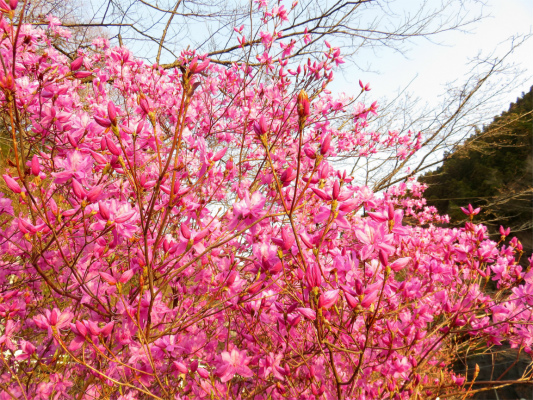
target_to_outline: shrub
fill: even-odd
[[[290,69],[285,60],[290,46],[277,55],[267,42],[258,66],[248,64],[218,65],[192,51],[182,51],[177,68],[170,71],[143,63],[124,48],[109,48],[103,39],[71,61],[51,47],[50,35],[69,35],[52,20],[48,31],[9,22],[14,13],[3,6],[0,80],[0,104],[4,123],[12,137],[11,166],[3,171],[5,186],[0,202],[1,223],[0,314],[0,399],[207,399],[424,398],[464,391],[465,379],[449,371],[455,355],[504,342],[530,353],[533,336],[531,327],[532,275],[523,271],[514,258],[522,255],[519,242],[489,241],[485,227],[472,222],[477,210],[465,209],[471,220],[461,229],[444,229],[431,224],[444,220],[424,206],[421,185],[406,182],[379,195],[352,183],[352,176],[336,168],[335,158],[358,147],[361,157],[399,144],[367,130],[367,115],[378,111],[375,103],[368,107],[348,99],[334,99],[326,89],[334,65],[342,62],[339,50],[328,44],[323,60]],[[336,125],[337,116],[352,111],[353,125]],[[416,150],[416,141],[400,137],[403,152]],[[482,290],[490,279],[497,281],[497,293]],[[278,22],[286,16],[278,11],[267,18]]]

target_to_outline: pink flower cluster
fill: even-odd
[[[335,116],[351,107],[353,99],[334,99],[325,89],[335,64],[343,62],[339,50],[328,44],[322,61],[298,66],[293,75],[284,73],[292,42],[284,44],[279,55],[269,43],[257,69],[245,64],[221,66],[190,50],[180,54],[180,68],[168,71],[134,58],[128,49],[100,47],[81,51],[73,62],[52,47],[49,33],[28,25],[12,25],[7,10],[1,22],[0,108],[12,140],[11,167],[4,169],[0,215],[0,399],[256,399],[416,399],[463,391],[468,382],[451,372],[451,363],[461,350],[505,343],[530,354],[533,343],[533,276],[516,262],[522,254],[520,242],[490,241],[485,226],[474,224],[475,209],[465,209],[472,219],[462,229],[447,229],[435,224],[444,221],[421,199],[423,188],[412,182],[391,188],[387,193],[376,194],[339,169],[332,158],[358,149],[363,157],[378,146],[400,147],[399,156],[416,150],[415,138],[365,132],[367,115],[378,107],[357,106],[351,126],[337,126]],[[281,25],[290,11],[281,6],[264,13]]]

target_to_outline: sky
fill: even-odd
[[[379,98],[388,97],[409,85],[408,91],[430,104],[437,104],[439,94],[443,93],[446,83],[466,76],[468,59],[480,53],[487,54],[494,52],[501,55],[511,47],[501,42],[514,35],[527,34],[533,32],[533,0],[484,0],[485,6],[479,5],[477,10],[473,8],[472,15],[481,10],[485,18],[471,26],[468,33],[460,32],[444,32],[433,38],[434,42],[421,38],[412,43],[408,52],[403,54],[382,48],[379,53],[368,51],[361,56],[372,59],[372,72],[353,72],[349,70],[339,77],[331,88],[335,93],[342,90],[350,94],[357,93],[359,89],[357,82],[360,78],[365,82],[369,82],[372,88],[371,97]],[[505,97],[501,111],[507,110],[509,102],[514,101],[533,84],[533,37],[517,50],[510,60],[520,65],[525,71],[522,77],[527,79],[524,84]],[[400,6],[407,12],[415,10],[421,0],[404,0]]]
[[[406,46],[406,51],[399,52],[379,45],[374,49],[364,48],[358,50],[356,56],[357,66],[346,64],[342,71],[335,72],[335,81],[327,87],[335,94],[345,93],[349,95],[359,95],[359,79],[371,85],[372,89],[365,97],[365,102],[377,100],[381,104],[386,104],[386,99],[392,99],[397,93],[406,88],[412,97],[421,99],[417,106],[423,107],[426,102],[432,110],[442,110],[440,103],[446,93],[445,87],[448,82],[456,81],[459,85],[468,75],[468,59],[480,54],[487,55],[493,53],[497,56],[506,53],[510,47],[509,43],[502,43],[511,36],[533,34],[533,0],[467,0],[463,9],[456,8],[461,4],[461,0],[377,0],[366,7],[361,18],[367,18],[367,23],[386,15],[380,7],[384,7],[398,16],[396,20],[390,20],[391,24],[400,21],[406,15],[416,15],[421,9],[430,10],[450,1],[452,5],[445,13],[440,15],[452,17],[468,12],[468,18],[474,18],[480,14],[485,17],[466,28],[468,32],[454,30],[429,37],[416,38]],[[500,94],[487,114],[487,122],[496,115],[509,108],[509,103],[514,101],[533,84],[533,38],[531,38],[510,57],[509,61],[519,65],[526,71],[520,76],[521,81],[510,93]],[[137,56],[149,56],[155,48],[151,42],[145,42],[143,46],[137,43],[131,48]],[[191,25],[192,32],[197,31],[202,38],[206,28],[204,24]],[[92,0],[91,5],[104,11],[106,2],[102,0]],[[162,63],[174,61],[163,56]],[[287,6],[292,0],[281,1]],[[386,29],[386,24],[380,24],[380,29]],[[333,46],[337,45],[334,40],[330,40]],[[151,45],[151,51],[147,51],[146,47]],[[421,3],[426,3],[427,7],[421,7]],[[315,0],[321,3],[329,0]],[[183,47],[188,44],[186,37]]]
[[[391,98],[397,92],[409,86],[408,91],[431,105],[437,106],[439,95],[443,93],[446,83],[467,76],[467,60],[479,53],[488,54],[494,51],[497,55],[505,52],[510,46],[500,43],[513,35],[533,33],[533,0],[470,0],[465,2],[464,10],[456,8],[461,1],[453,0],[377,0],[366,7],[362,18],[368,18],[368,22],[381,17],[383,13],[380,7],[384,7],[397,14],[399,19],[406,15],[414,15],[422,9],[430,9],[451,1],[452,7],[444,14],[452,17],[467,12],[469,19],[481,14],[486,17],[467,27],[468,33],[457,31],[444,32],[429,38],[417,38],[407,47],[408,51],[399,53],[379,45],[375,51],[369,48],[359,49],[356,58],[359,66],[369,66],[372,72],[349,66],[344,69],[344,73],[335,73],[336,79],[329,88],[335,93],[345,92],[349,95],[358,94],[359,90],[358,79],[371,83],[372,91],[367,98],[382,99],[386,97]],[[515,53],[511,60],[523,66],[526,70],[525,76],[530,76],[526,82],[502,100],[501,111],[508,108],[508,102],[515,101],[522,91],[527,91],[533,83],[533,37]],[[132,49],[137,56],[148,55],[145,43],[140,49],[138,43]],[[94,0],[90,3],[96,9],[105,10],[106,0]],[[203,37],[206,26],[200,23],[191,27]],[[293,0],[282,0],[287,8]],[[174,60],[164,58],[163,62],[170,62]],[[427,7],[421,7],[421,3],[427,3]],[[329,0],[315,0],[320,3]]]

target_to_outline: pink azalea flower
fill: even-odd
[[[88,177],[92,166],[92,159],[87,155],[85,155],[76,150],[76,151],[69,152],[66,158],[60,157],[56,157],[55,162],[56,167],[64,170],[61,172],[51,174],[55,178],[54,182],[58,184],[64,183],[73,177],[82,182]]]
[[[229,352],[225,351],[221,353],[221,360],[215,374],[220,377],[221,381],[224,383],[232,379],[236,375],[246,378],[253,377],[253,372],[246,366],[250,363],[250,358],[246,356],[246,351],[240,351],[234,348]]]
[[[246,190],[244,199],[233,206],[234,217],[227,229],[233,229],[236,227],[242,228],[251,224],[262,217],[266,214],[266,210],[263,209],[266,201],[265,197],[259,192],[254,192],[251,198]]]

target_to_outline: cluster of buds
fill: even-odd
[[[364,84],[361,80],[359,80],[359,84],[361,88],[361,90],[362,92],[369,91],[371,90],[370,85],[369,83]]]
[[[6,74],[0,73],[0,88],[1,88],[6,91],[13,91],[15,87],[15,83],[13,79],[13,76],[9,72]],[[11,96],[9,93],[7,97]]]
[[[506,238],[510,233],[510,228],[505,228],[502,226],[500,226],[499,231],[501,236],[501,240],[505,240]]]
[[[81,56],[71,62],[70,67],[71,73],[75,78],[79,79],[83,79],[88,77],[92,75],[92,71],[79,71],[79,69],[83,66],[84,58],[85,57]]]
[[[16,9],[18,5],[18,0],[9,0],[9,4],[7,4],[4,0],[0,0],[0,11],[3,13],[8,14],[10,18],[14,18],[14,12]]]
[[[466,214],[472,220],[474,216],[478,214],[480,212],[480,208],[479,207],[474,209],[470,203],[468,206],[468,208],[462,207],[461,208],[461,209],[465,215]]]
[[[202,61],[198,57],[194,57],[190,62],[187,69],[186,67],[179,65],[182,73],[182,82],[188,99],[190,100],[197,88],[200,86],[201,82],[197,80],[194,75],[201,74],[206,70],[210,63],[210,59],[207,58]]]

